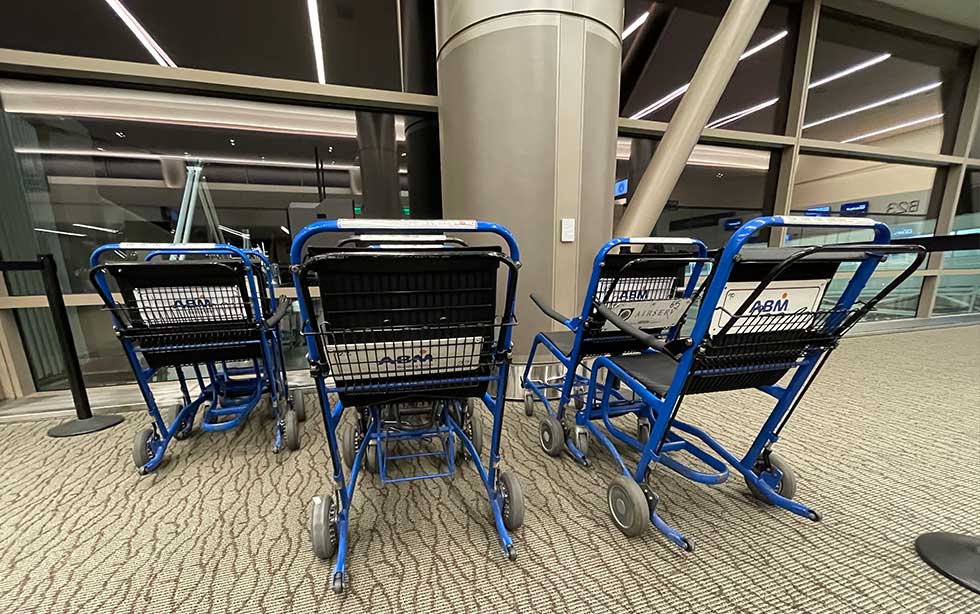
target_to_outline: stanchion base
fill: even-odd
[[[122,422],[124,417],[116,415],[95,415],[90,418],[84,419],[76,419],[63,423],[48,430],[47,434],[51,437],[67,437],[88,434],[104,430],[114,426]]]
[[[950,533],[938,532],[922,534],[917,538],[915,544],[917,552],[922,559],[942,575],[975,592],[980,593],[980,538]]]

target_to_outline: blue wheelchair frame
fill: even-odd
[[[792,216],[759,217],[746,223],[733,234],[716,263],[691,333],[691,344],[677,357],[677,365],[668,390],[662,398],[653,393],[607,356],[600,357],[594,363],[588,391],[588,412],[579,412],[575,420],[602,443],[618,464],[623,474],[643,487],[654,463],[663,464],[687,478],[704,484],[720,484],[728,479],[727,464],[736,469],[755,490],[769,503],[815,521],[821,516],[809,507],[779,494],[776,489],[782,478],[781,470],[770,466],[759,475],[754,470],[779,437],[779,432],[829,355],[833,348],[812,349],[790,367],[796,369],[787,386],[770,385],[757,388],[776,399],[776,403],[747,452],[739,459],[705,431],[675,418],[700,347],[707,336],[714,315],[739,253],[750,238],[763,228],[830,226],[843,229],[867,228],[874,231],[874,244],[853,246],[857,250],[868,250],[823,325],[826,330],[843,334],[857,319],[850,312],[877,266],[890,253],[897,251],[918,251],[918,259],[872,301],[865,303],[861,316],[916,269],[925,254],[919,246],[890,246],[890,231],[886,225],[867,218],[827,218]],[[638,396],[635,411],[644,412],[653,425],[648,439],[645,443],[615,427],[609,420],[616,414],[608,401],[612,379],[619,379]],[[645,492],[650,502],[650,522],[673,543],[689,551],[694,549],[692,541],[666,523],[656,512],[656,495]],[[614,443],[595,423],[597,415],[612,437],[641,454],[635,468],[630,469]],[[696,471],[667,456],[668,451],[688,451],[711,468],[711,472]],[[719,459],[690,441],[684,435],[695,438],[707,446]],[[606,372],[605,383],[599,384],[599,372]],[[869,250],[881,245],[881,252]]]
[[[141,475],[151,472],[159,466],[172,439],[189,435],[200,407],[208,405],[200,427],[205,432],[225,431],[240,426],[267,392],[277,424],[273,452],[278,454],[283,443],[282,401],[287,400],[291,405],[278,325],[266,326],[262,315],[265,311],[260,300],[268,300],[270,312],[277,310],[278,304],[274,292],[272,265],[264,254],[257,250],[245,250],[225,244],[117,243],[104,245],[94,250],[90,257],[91,281],[112,315],[114,328],[133,371],[153,424],[154,436],[147,444],[152,453],[150,461],[138,469]],[[122,308],[116,301],[109,287],[104,267],[100,263],[104,254],[123,250],[149,251],[144,257],[145,262],[164,257],[181,258],[187,256],[229,256],[243,260],[253,316],[259,333],[259,340],[237,342],[247,344],[258,343],[262,349],[262,360],[254,360],[251,368],[230,366],[224,362],[195,363],[191,365],[199,389],[196,397],[191,397],[184,368],[174,365],[184,404],[168,426],[151,391],[150,382],[159,369],[142,365],[140,359],[143,350],[122,334],[126,327],[116,313]],[[265,296],[261,296],[253,271],[253,259],[258,260],[266,273]],[[201,349],[228,346],[224,344],[201,343],[190,346],[155,348],[156,351],[175,349]],[[223,402],[234,397],[242,399],[232,403]]]
[[[300,301],[301,319],[308,346],[308,356],[318,395],[332,464],[335,495],[340,500],[340,509],[336,511],[335,527],[337,536],[336,562],[332,576],[332,589],[341,594],[346,587],[346,563],[350,509],[357,480],[370,444],[374,443],[381,480],[386,483],[450,476],[455,472],[454,438],[446,435],[455,434],[465,447],[479,474],[487,494],[501,546],[506,556],[513,561],[516,557],[516,548],[505,526],[502,514],[503,500],[498,484],[500,456],[499,451],[509,360],[503,362],[495,372],[485,376],[373,385],[372,391],[394,393],[429,384],[467,384],[479,381],[495,383],[496,397],[486,392],[481,399],[493,418],[488,466],[484,466],[471,440],[453,417],[452,402],[442,402],[440,423],[436,428],[389,433],[380,429],[381,417],[377,406],[370,407],[370,422],[355,453],[349,478],[345,478],[339,449],[337,432],[345,407],[340,398],[331,408],[328,394],[344,391],[342,387],[327,385],[326,376],[317,367],[322,357],[310,326],[310,307],[302,297]],[[508,284],[514,281],[520,264],[520,253],[516,240],[506,227],[490,222],[462,220],[398,220],[341,219],[316,222],[304,228],[295,236],[291,248],[291,268],[298,295],[306,289],[302,266],[305,243],[313,236],[324,233],[359,231],[392,231],[428,234],[447,232],[460,233],[490,233],[502,237],[509,250]],[[448,467],[445,472],[400,478],[388,479],[385,465],[387,461],[443,454],[448,458]],[[445,438],[447,448],[442,452],[427,452],[388,457],[382,453],[386,441],[401,439],[429,440],[437,437]],[[502,322],[505,328],[503,345],[508,355],[512,346],[512,322]],[[513,296],[509,309],[513,313]],[[448,242],[444,247],[452,249]],[[434,249],[443,248],[425,245]]]
[[[697,253],[689,278],[681,298],[690,299],[694,296],[707,254],[706,245],[695,239],[642,237],[631,238],[623,237],[612,239],[602,246],[594,258],[591,276],[580,315],[569,320],[556,313],[554,318],[576,334],[570,355],[566,357],[542,331],[534,337],[522,378],[523,388],[538,398],[551,416],[564,423],[566,405],[574,400],[579,407],[584,407],[591,375],[593,368],[583,363],[582,343],[585,337],[585,324],[591,315],[606,257],[612,251],[623,246],[663,245],[696,247]],[[544,346],[565,369],[565,375],[560,384],[546,381],[535,381],[530,377],[535,355],[539,345]],[[615,416],[638,412],[637,405],[615,388],[610,387],[603,390],[611,402],[609,414]],[[582,464],[588,465],[589,461],[585,453],[579,449],[572,437],[566,435],[565,447],[570,455]],[[557,407],[553,407],[547,393],[554,390],[559,392]],[[668,334],[668,340],[676,338],[681,325],[674,325]],[[589,419],[599,419],[598,410],[589,412]],[[583,392],[574,392],[577,387]]]

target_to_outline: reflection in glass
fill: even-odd
[[[821,14],[811,73],[803,131],[805,137],[929,153],[949,153],[959,117],[972,53],[960,46],[925,39],[917,33],[874,27],[857,22],[857,18],[824,9]]]

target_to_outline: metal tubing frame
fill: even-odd
[[[306,286],[301,271],[305,244],[316,234],[357,231],[386,231],[394,229],[409,234],[478,233],[496,234],[507,244],[514,267],[508,269],[508,276],[514,276],[520,265],[520,252],[516,240],[506,227],[494,223],[474,220],[401,220],[340,219],[315,222],[303,228],[295,236],[290,249],[291,270],[300,305],[301,320],[311,366],[320,363],[319,347],[311,334],[308,292],[300,292]],[[350,478],[345,477],[336,434],[345,408],[340,398],[331,408],[329,394],[342,389],[327,386],[325,375],[314,368],[313,373],[333,471],[334,492],[340,501],[336,524],[338,539],[333,577],[333,587],[343,587],[346,581],[346,564],[350,507],[363,458],[370,442],[375,443],[379,469],[386,463],[381,451],[385,436],[381,431],[380,417],[376,406],[370,408],[371,416],[350,470]],[[500,457],[499,449],[509,366],[506,362],[498,368],[495,378],[496,396],[485,393],[482,401],[492,414],[493,422],[488,463],[485,467],[471,441],[447,410],[443,409],[446,425],[461,441],[472,460],[486,489],[501,547],[508,558],[516,555],[516,548],[503,523],[502,500],[498,485]],[[503,349],[508,352],[512,346],[512,327],[505,324]],[[449,449],[451,474],[454,467],[453,442],[450,436]],[[421,436],[430,436],[437,431],[424,431]],[[440,477],[444,474],[435,474],[427,477]],[[448,432],[439,428],[438,433]]]

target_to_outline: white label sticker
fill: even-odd
[[[479,367],[484,338],[477,336],[454,338],[327,345],[326,352],[328,361],[332,366],[333,375],[339,381],[364,377],[377,378],[404,376],[423,376],[444,373],[473,371]]]
[[[182,287],[164,287],[134,288],[134,296],[138,313],[146,325],[236,321],[248,319],[246,309],[240,298],[239,288],[232,286],[184,286]]]
[[[359,218],[357,219],[337,219],[337,227],[341,229],[365,229],[369,230],[382,229],[443,229],[447,230],[458,229],[476,229],[476,220],[407,220],[373,219]]]
[[[691,302],[691,299],[668,299],[664,300],[654,300],[625,303],[610,303],[605,306],[615,312],[620,318],[637,327],[642,329],[671,327],[676,324],[687,309]],[[618,330],[612,323],[607,322],[603,327],[603,331]]]
[[[780,216],[776,218],[784,224],[788,225],[811,226],[827,225],[834,226],[857,227],[873,227],[878,223],[872,218],[844,217],[827,217],[805,216]]]
[[[727,333],[788,330],[805,328],[813,322],[813,313],[819,309],[828,281],[824,280],[786,280],[772,282],[753,302]],[[758,286],[758,281],[731,282],[725,286],[719,306],[714,312],[709,333],[714,335],[729,321],[734,313]],[[792,318],[787,315],[803,312],[811,315]]]

